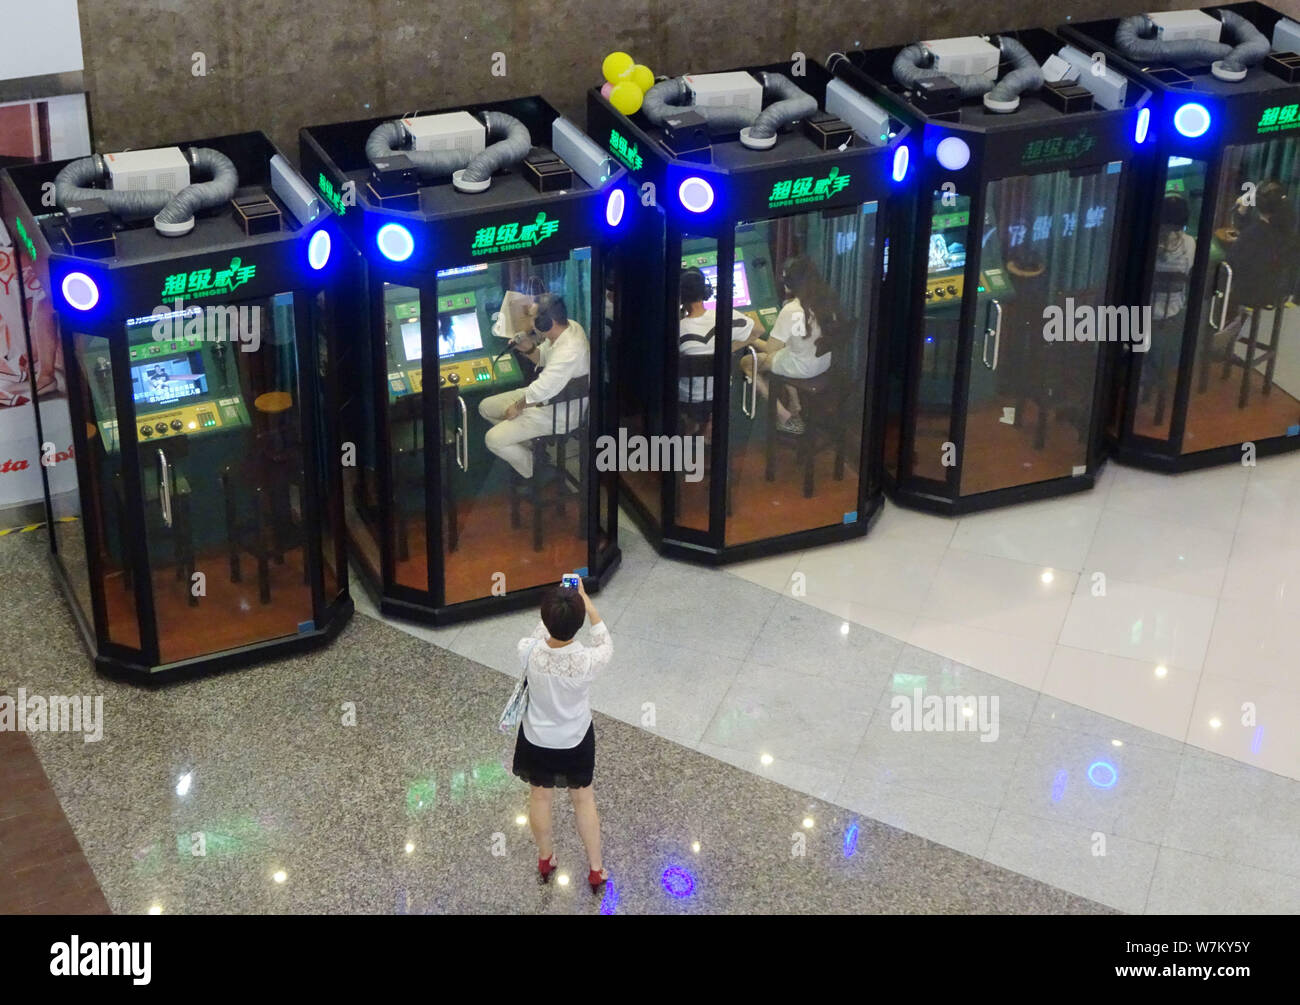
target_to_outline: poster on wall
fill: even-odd
[[[0,220],[0,511],[40,502],[44,493],[41,477],[42,445],[38,440],[32,396],[39,397],[52,493],[75,490],[75,465],[71,464],[72,450],[64,366],[50,297],[29,267],[19,280],[17,250],[5,223]],[[46,0],[38,5],[22,2],[22,17],[3,17],[6,29],[0,40],[0,167],[70,159],[92,153],[88,107],[81,81],[83,66],[76,0]],[[29,340],[24,325],[23,300],[32,326]],[[0,0],[0,11],[14,5],[12,0]]]

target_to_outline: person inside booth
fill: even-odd
[[[523,389],[515,389],[486,397],[479,404],[479,413],[491,427],[484,436],[487,449],[510,465],[521,479],[531,479],[534,473],[531,441],[538,437],[575,430],[579,427],[586,402],[586,395],[569,399],[558,416],[551,401],[565,390],[573,379],[590,375],[590,350],[587,333],[578,322],[569,318],[564,300],[558,294],[546,293],[538,296],[528,310],[533,330],[517,335],[512,342],[513,348],[539,368],[536,378]]]
[[[711,359],[715,351],[716,309],[705,307],[705,303],[713,298],[714,291],[707,276],[698,268],[691,267],[681,271],[679,283],[680,314],[679,318],[678,351],[681,357],[705,356]],[[678,385],[678,400],[684,414],[694,427],[689,435],[702,434],[710,443],[713,390],[713,376],[679,376]],[[731,326],[731,348],[735,351],[749,344],[756,325],[752,319],[733,310]]]

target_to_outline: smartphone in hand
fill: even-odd
[[[577,590],[581,588],[581,577],[575,573],[567,573],[562,575],[561,584],[562,588]]]

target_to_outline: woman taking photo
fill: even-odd
[[[529,824],[538,849],[538,869],[542,882],[547,882],[557,867],[552,830],[552,798],[556,787],[569,789],[577,828],[589,861],[588,883],[596,893],[608,878],[602,865],[599,822],[592,785],[595,761],[595,738],[588,692],[597,670],[609,664],[613,650],[609,632],[579,579],[576,588],[557,587],[548,592],[540,605],[541,620],[532,635],[519,641],[518,652],[527,680],[528,702],[517,737],[512,773],[529,783]],[[591,624],[587,646],[575,638],[588,616]]]

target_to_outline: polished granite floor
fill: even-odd
[[[568,884],[537,885],[532,845],[521,822],[527,791],[504,770],[509,743],[495,731],[495,720],[509,686],[500,674],[369,617],[357,616],[336,645],[320,653],[159,690],[146,690],[94,677],[46,563],[40,534],[0,540],[0,579],[7,618],[0,626],[0,694],[103,694],[104,739],[87,744],[78,733],[33,733],[30,739],[114,912],[518,912],[563,913],[725,912],[1098,912],[1105,907],[695,752],[654,733],[598,714],[598,790],[611,883],[599,899],[582,885],[581,851],[567,809],[557,814],[558,852]],[[629,631],[625,648],[630,673],[638,643]],[[347,702],[355,704],[356,725],[344,725]]]

